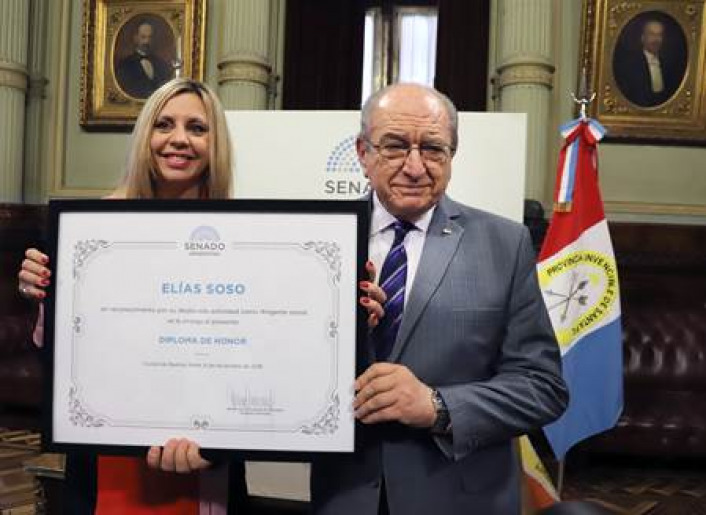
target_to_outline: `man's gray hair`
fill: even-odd
[[[433,96],[438,99],[446,110],[449,120],[451,135],[451,147],[456,150],[458,143],[458,112],[452,101],[445,95],[434,88],[424,85],[413,83],[396,83],[382,88],[375,92],[366,100],[361,109],[361,120],[360,137],[365,139],[368,135],[370,127],[370,118],[377,107],[381,99],[390,91],[400,86],[413,86],[426,91]]]

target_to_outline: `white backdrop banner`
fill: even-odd
[[[357,199],[368,192],[368,183],[358,162],[355,150],[355,138],[359,128],[359,111],[228,111],[226,115],[235,148],[235,198],[304,199]],[[459,113],[459,149],[453,161],[452,176],[448,192],[456,201],[521,221],[524,195],[526,151],[526,115],[510,113]]]

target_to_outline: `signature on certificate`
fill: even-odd
[[[248,387],[240,390],[231,389],[228,394],[229,398],[229,410],[237,411],[243,414],[268,414],[277,412],[282,410],[276,407],[276,396],[272,390],[260,391],[252,390]]]

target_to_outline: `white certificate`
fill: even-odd
[[[356,339],[363,333],[357,285],[367,251],[367,204],[360,202],[260,201],[55,201],[50,204],[53,238],[54,287],[47,308],[47,347],[51,353],[51,446],[58,448],[82,444],[126,447],[164,444],[169,438],[190,438],[205,448],[265,451],[353,452],[354,443],[353,388],[357,359]]]

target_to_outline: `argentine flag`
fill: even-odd
[[[560,154],[554,198],[556,207],[537,264],[540,286],[561,351],[564,378],[570,391],[570,401],[567,410],[559,420],[543,428],[558,460],[576,443],[616,425],[623,406],[622,363],[622,344],[619,289],[617,268],[599,189],[597,171],[597,144],[606,132],[597,121],[581,117],[560,128],[565,142]]]

